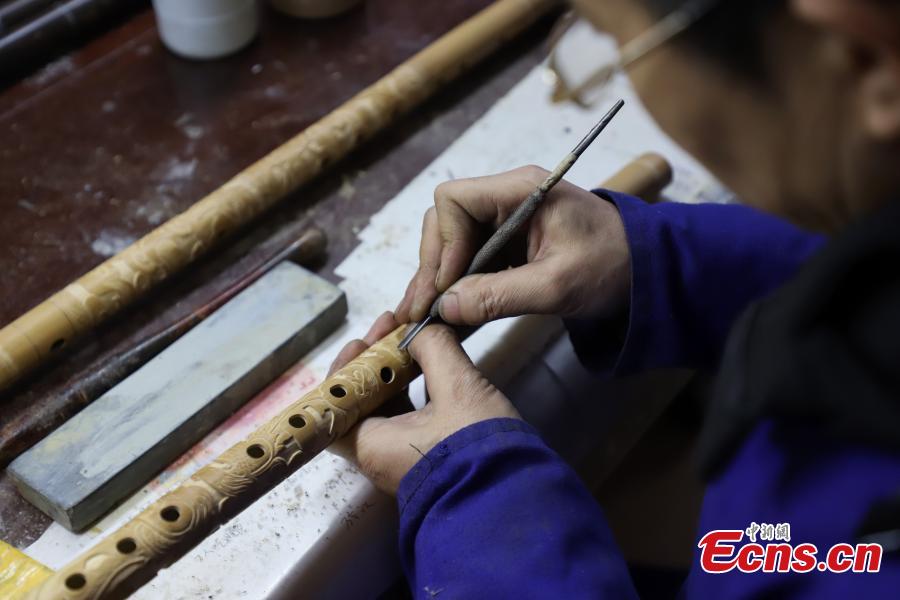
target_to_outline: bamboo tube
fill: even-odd
[[[28,597],[37,600],[62,598],[76,600],[123,596],[153,576],[159,568],[171,563],[213,530],[298,469],[388,399],[401,391],[419,372],[410,355],[397,347],[407,326],[401,326],[368,349],[255,432],[246,440],[236,444],[177,488],[165,495],[128,523],[61,569]],[[667,163],[657,155],[644,155],[628,165],[606,182],[606,186],[637,195],[652,194],[662,188],[672,175]]]
[[[417,373],[408,353],[397,348],[405,328],[398,328],[331,376],[311,392],[260,428],[246,440],[233,446],[178,487],[147,508],[134,519],[57,573],[30,597],[37,598],[87,598],[122,597],[153,576],[159,568],[175,559],[201,540],[211,531],[312,458],[388,398],[400,392]]]
[[[622,191],[635,195],[650,203],[655,203],[660,200],[660,192],[671,182],[673,174],[671,166],[664,157],[656,153],[645,153],[634,159],[604,182],[601,186],[611,190]]]
[[[157,285],[301,185],[305,184],[404,113],[420,104],[444,84],[494,51],[558,4],[560,0],[500,0],[441,37],[369,87],[181,213],[109,259],[0,330],[0,390],[2,390]]]

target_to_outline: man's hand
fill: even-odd
[[[356,463],[362,472],[381,489],[392,494],[396,493],[400,481],[422,456],[443,439],[469,425],[488,419],[502,417],[520,418],[508,399],[479,373],[463,350],[453,330],[443,325],[431,325],[418,334],[408,349],[423,371],[430,401],[423,409],[391,417],[368,417],[332,446],[333,450]],[[363,340],[352,340],[341,350],[330,371],[336,370],[398,326],[393,314],[388,312],[379,317]]]
[[[499,318],[524,314],[556,314],[566,317],[612,316],[627,306],[630,283],[630,257],[622,221],[615,206],[598,198],[590,192],[564,181],[555,186],[530,222],[526,236],[510,243],[505,263],[499,272],[473,275],[450,285],[463,275],[474,255],[487,238],[549,173],[537,167],[525,167],[497,175],[452,181],[439,185],[435,191],[435,205],[425,214],[420,251],[420,265],[396,311],[399,322],[417,321],[424,317],[434,299],[443,292],[440,309],[442,319],[448,323],[478,325]]]

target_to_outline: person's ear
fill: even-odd
[[[839,38],[853,60],[854,78],[858,86],[857,101],[863,124],[870,136],[881,141],[900,140],[900,7],[897,3],[880,0],[792,0],[792,7],[797,16],[814,25],[828,30]]]
[[[870,68],[863,79],[860,94],[861,108],[863,112],[864,122],[871,136],[883,141],[900,140],[900,58],[892,61],[885,61]]]

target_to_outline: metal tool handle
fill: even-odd
[[[515,235],[531,218],[543,202],[549,192],[563,177],[587,148],[605,128],[625,103],[619,99],[606,114],[579,143],[557,166],[547,177],[517,208],[490,237],[476,254],[464,276],[483,272],[488,265]],[[434,319],[438,317],[438,304],[436,300],[431,307],[430,314]]]
[[[492,235],[475,256],[464,276],[482,272],[488,264],[512,238],[528,221],[543,202],[549,192],[562,178],[575,163],[580,156],[606,127],[624,105],[624,100],[619,99],[600,120],[560,162],[550,174],[517,208]],[[440,295],[432,304],[426,317],[409,330],[400,343],[399,348],[405,350],[417,334],[431,322],[439,318]]]

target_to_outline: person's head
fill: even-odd
[[[900,0],[721,0],[691,27],[627,69],[640,97],[661,126],[747,203],[785,215],[809,226],[834,229],[857,214],[887,201],[900,201]],[[582,15],[623,44],[649,28],[663,16],[685,4],[685,0],[573,0]]]

